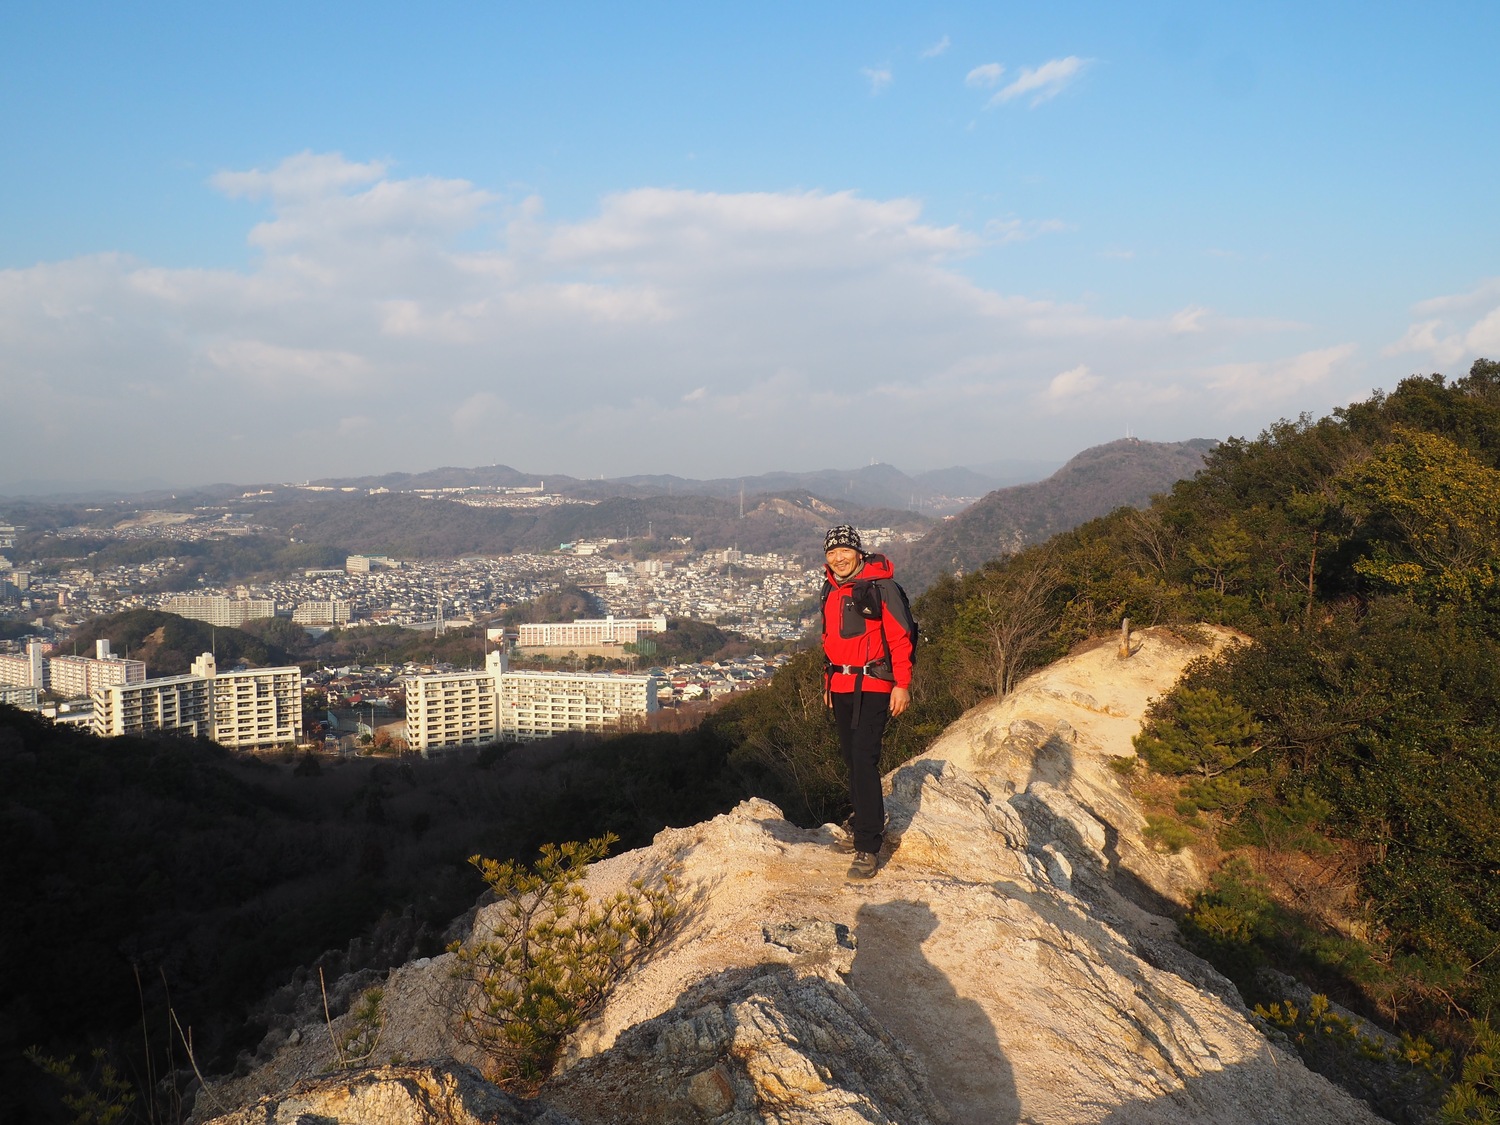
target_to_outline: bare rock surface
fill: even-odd
[[[660,833],[651,846],[601,862],[588,873],[590,894],[601,897],[637,878],[672,872],[685,890],[682,916],[664,944],[619,984],[604,1010],[572,1038],[563,1065],[526,1110],[551,1123],[697,1123],[930,1122],[1083,1125],[1087,1123],[1352,1125],[1381,1119],[1268,1042],[1251,1022],[1232,985],[1174,941],[1175,926],[1149,905],[1189,895],[1197,874],[1190,858],[1159,856],[1141,841],[1142,817],[1107,762],[1128,754],[1147,702],[1168,689],[1191,659],[1233,639],[1221,632],[1204,645],[1148,631],[1125,659],[1110,644],[1080,652],[1029,679],[1011,697],[968,714],[922,755],[887,777],[892,839],[875,880],[848,882],[833,827],[798,829],[765,800],[751,800],[712,821]],[[453,1040],[443,1011],[450,957],[405,966],[386,981],[387,1024],[376,1057],[475,1061]],[[268,1065],[243,1078],[213,1086],[218,1103],[244,1106],[331,1066],[328,1030],[315,1024],[279,1045]],[[432,1121],[408,1098],[406,1116],[355,1116],[342,1109],[348,1077],[334,1077],[329,1106],[304,1110],[316,1120],[391,1125]],[[293,1120],[261,1115],[226,1122]]]
[[[544,1105],[513,1098],[482,1078],[478,1072],[454,1063],[424,1066],[389,1065],[330,1075],[298,1083],[282,1094],[268,1096],[243,1109],[217,1118],[216,1125],[325,1125],[329,1122],[356,1122],[371,1125],[406,1123],[425,1125],[578,1125],[562,1114]]]

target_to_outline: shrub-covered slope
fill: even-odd
[[[1167,491],[1178,481],[1197,473],[1214,442],[1206,438],[1168,444],[1124,438],[1082,451],[1046,480],[994,490],[953,518],[939,525],[898,558],[903,582],[913,593],[926,588],[941,572],[973,571],[992,558],[1042,541],[1123,506],[1144,506],[1152,496]]]
[[[1254,994],[1265,985],[1259,966],[1293,967],[1327,990],[1402,1028],[1461,1046],[1470,1041],[1468,1018],[1500,1011],[1500,482],[1500,364],[1480,360],[1465,378],[1418,377],[1324,418],[1280,422],[1254,440],[1229,440],[1209,454],[1204,470],[1140,511],[1121,510],[967,576],[939,581],[916,606],[927,638],[913,718],[948,714],[1084,637],[1115,631],[1124,616],[1143,624],[1213,621],[1243,630],[1256,642],[1188,676],[1180,690],[1159,703],[1140,748],[1155,770],[1162,838],[1234,857],[1188,928]]]

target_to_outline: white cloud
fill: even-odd
[[[360,356],[344,350],[288,347],[259,340],[231,340],[207,345],[203,352],[204,358],[217,374],[248,385],[261,392],[296,390],[307,392],[350,392],[360,389],[370,373],[369,363]]]
[[[892,71],[888,68],[862,68],[861,73],[869,83],[871,96],[876,96],[889,86],[893,80]]]
[[[1199,333],[1204,331],[1203,318],[1208,315],[1208,310],[1198,306],[1189,306],[1172,315],[1169,322],[1171,331],[1175,334]]]
[[[492,391],[479,391],[467,398],[449,417],[454,434],[469,437],[501,432],[507,419],[506,401]]]
[[[0,445],[11,464],[50,460],[65,441],[81,477],[123,467],[136,476],[255,481],[493,462],[500,447],[509,463],[578,474],[670,471],[702,476],[867,462],[871,434],[887,434],[898,416],[903,458],[912,466],[975,462],[1002,440],[1021,455],[1066,454],[1118,434],[1121,418],[1149,410],[1162,438],[1258,431],[1274,414],[1347,400],[1364,389],[1350,349],[1304,347],[1288,360],[1285,335],[1313,330],[1188,307],[1131,317],[977,282],[975,264],[1063,224],[1013,215],[980,229],[930,222],[917,200],[810,191],[718,193],[644,187],[607,196],[581,218],[551,219],[537,198],[506,200],[463,180],[395,176],[379,166],[303,154],[265,172],[222,174],[221,189],[262,194],[269,211],[247,234],[261,252],[246,270],[176,269],[109,254],[0,272]],[[1481,337],[1496,330],[1492,301],[1444,331]]]
[[[1207,386],[1225,396],[1225,406],[1232,410],[1258,405],[1264,410],[1274,410],[1285,404],[1306,400],[1308,392],[1329,381],[1339,367],[1347,363],[1357,351],[1355,344],[1347,343],[1305,352],[1282,360],[1227,364],[1209,368],[1206,373]]]
[[[1426,357],[1437,365],[1450,368],[1468,359],[1500,356],[1500,278],[1488,278],[1466,293],[1440,296],[1422,301],[1413,306],[1413,312],[1422,319],[1411,324],[1402,336],[1382,349],[1382,354],[1388,356],[1412,354]]]
[[[305,151],[284,160],[273,170],[222,171],[209,178],[212,184],[229,197],[256,199],[269,197],[280,202],[322,196],[330,191],[378,182],[386,172],[386,166],[383,162],[354,163],[347,161],[338,153],[317,154]]]
[[[1465,313],[1492,307],[1500,303],[1500,277],[1486,278],[1466,293],[1436,297],[1419,302],[1413,308],[1418,315],[1439,315],[1449,313]]]
[[[1487,357],[1500,354],[1500,307],[1492,310],[1469,329],[1465,337],[1465,342],[1470,352],[1476,354],[1482,353]]]
[[[992,88],[998,84],[1005,70],[1002,64],[995,62],[990,62],[976,67],[969,71],[965,78],[965,85],[974,89]]]
[[[951,41],[948,35],[944,35],[940,40],[925,49],[921,52],[920,57],[924,59],[936,58],[944,54],[951,47]]]
[[[1045,234],[1067,231],[1073,229],[1071,225],[1059,220],[1024,220],[1017,218],[987,220],[983,229],[987,240],[1000,245],[1031,240]]]
[[[1008,102],[1018,97],[1032,95],[1030,105],[1034,107],[1058,95],[1087,67],[1087,61],[1076,56],[1069,56],[1065,58],[1051,60],[1035,68],[1024,68],[1016,79],[992,96],[988,105],[994,106]]]
[[[1053,377],[1046,388],[1045,397],[1055,405],[1060,405],[1087,395],[1096,390],[1103,382],[1100,377],[1091,373],[1087,364],[1080,364]]]

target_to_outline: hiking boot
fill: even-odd
[[[832,846],[834,851],[843,854],[852,854],[856,851],[852,823],[852,813],[834,830],[834,840]],[[890,815],[888,811],[884,819],[882,834],[888,833],[890,822]]]
[[[872,879],[878,871],[878,858],[875,853],[867,852],[857,852],[853,861],[847,873],[846,878],[851,879]]]

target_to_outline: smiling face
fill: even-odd
[[[862,555],[854,549],[849,547],[836,547],[826,552],[826,558],[828,566],[836,578],[842,581],[853,575],[859,568],[862,562]]]

